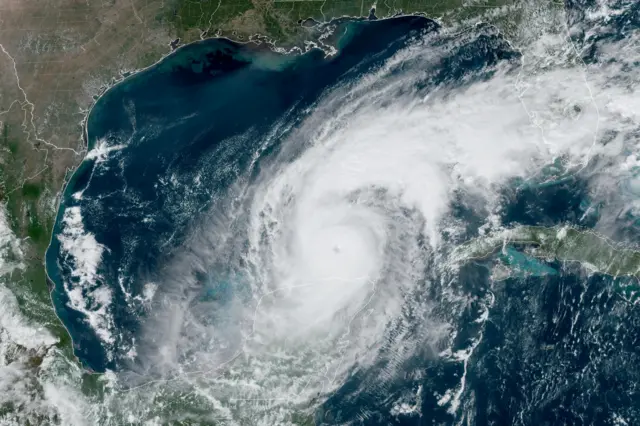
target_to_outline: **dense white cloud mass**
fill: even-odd
[[[446,80],[428,92],[417,88],[434,76],[452,50],[471,41],[477,34],[441,35],[448,43],[435,43],[431,35],[398,52],[381,67],[355,83],[345,83],[325,94],[285,143],[277,158],[260,172],[256,185],[238,184],[231,202],[216,206],[209,220],[199,224],[187,249],[168,266],[157,296],[154,319],[147,328],[149,345],[141,350],[144,371],[163,372],[172,382],[185,381],[207,399],[232,408],[223,415],[245,417],[272,409],[263,424],[283,421],[275,407],[303,407],[311,401],[320,401],[343,384],[348,376],[384,358],[389,363],[384,374],[395,375],[394,367],[418,351],[466,363],[478,341],[461,351],[451,351],[457,315],[471,300],[448,289],[444,280],[451,280],[444,235],[455,236],[460,230],[449,211],[453,198],[461,194],[474,200],[476,210],[486,212],[489,227],[492,213],[500,208],[496,189],[515,178],[541,178],[544,168],[554,163],[561,173],[576,173],[586,169],[620,180],[626,173],[619,168],[621,155],[638,144],[627,136],[637,128],[628,106],[638,97],[632,86],[618,85],[619,64],[585,65],[564,31],[539,34],[533,29],[519,59],[501,62],[480,78],[472,74],[453,84]],[[208,271],[219,271],[203,281],[229,281],[235,292],[224,304],[202,299],[198,289]],[[433,285],[441,289],[451,305],[449,315],[438,313],[426,294]],[[457,388],[438,400],[456,412],[465,381],[463,377]],[[615,128],[619,144],[601,144],[603,134]],[[477,320],[486,321],[488,309]],[[154,338],[163,329],[161,342]]]
[[[447,260],[451,241],[463,232],[459,223],[451,218],[451,201],[462,194],[492,227],[491,214],[501,209],[496,189],[515,178],[539,178],[551,163],[563,174],[586,170],[600,177],[592,180],[594,196],[611,198],[610,206],[626,202],[625,191],[611,195],[611,186],[623,182],[637,192],[638,113],[637,76],[628,76],[621,61],[585,65],[563,27],[564,13],[535,16],[515,42],[522,55],[451,83],[445,80],[426,91],[423,83],[434,79],[452,51],[474,40],[480,32],[430,34],[395,54],[384,65],[355,82],[346,82],[327,91],[250,185],[243,179],[235,185],[228,200],[217,203],[207,219],[196,224],[186,245],[145,287],[145,305],[150,312],[131,354],[134,373],[105,374],[106,397],[93,401],[79,397],[80,370],[53,349],[55,338],[22,318],[12,294],[0,286],[0,304],[8,307],[0,316],[0,401],[7,395],[16,400],[29,393],[5,393],[15,383],[39,382],[39,395],[21,403],[34,405],[32,412],[64,420],[62,424],[160,424],[160,419],[176,415],[172,404],[178,396],[184,406],[207,407],[204,419],[222,419],[226,424],[287,425],[293,410],[308,411],[322,403],[352,375],[378,362],[386,364],[380,374],[393,378],[405,360],[416,354],[464,363],[464,374],[452,390],[432,398],[456,415],[465,386],[466,364],[482,336],[481,332],[464,348],[453,349],[457,317],[472,299],[448,286],[457,273]],[[82,286],[68,292],[75,309],[83,313],[105,342],[112,342],[111,295],[94,285],[104,249],[83,229],[80,209],[65,212],[61,246],[78,265],[74,277]],[[26,366],[4,361],[7,340],[45,353],[44,373],[29,380]],[[604,48],[601,54],[632,63],[639,53],[634,43],[624,41]],[[11,233],[0,233],[0,273],[19,266],[7,264],[6,247],[20,248]],[[394,401],[396,413],[419,413],[419,403],[412,399]],[[487,319],[492,300],[486,299],[476,321],[482,325]],[[602,230],[618,211],[603,211]],[[442,308],[428,295],[437,287]],[[616,13],[602,7],[592,19]],[[104,154],[99,148],[88,155],[98,159]],[[0,229],[6,228],[5,217],[0,215]],[[614,134],[608,144],[602,144],[604,136]],[[421,398],[421,387],[409,396]],[[484,29],[483,35],[492,36],[495,30]],[[264,140],[265,151],[274,141]]]

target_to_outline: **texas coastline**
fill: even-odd
[[[201,96],[199,107],[192,102],[198,92],[203,92],[201,85],[214,84],[243,69],[256,69],[263,74],[284,76],[289,71],[298,77],[295,85],[287,83],[291,88],[284,102],[276,100],[274,116],[295,104],[303,96],[311,103],[321,95],[323,91],[349,70],[350,66],[372,53],[379,53],[395,43],[410,38],[412,33],[438,30],[439,26],[436,22],[421,16],[400,16],[382,20],[370,20],[358,18],[342,18],[336,21],[337,29],[334,34],[342,34],[334,43],[338,52],[332,56],[317,46],[306,51],[277,52],[267,43],[240,43],[224,38],[212,38],[181,46],[153,65],[126,77],[109,88],[96,100],[86,119],[84,136],[89,152],[70,178],[62,193],[51,240],[46,255],[46,273],[50,281],[51,297],[56,314],[70,335],[75,355],[88,372],[101,372],[118,369],[120,364],[107,354],[104,343],[88,323],[86,315],[69,306],[70,300],[65,285],[64,258],[59,237],[64,230],[64,214],[67,209],[81,204],[81,194],[88,189],[99,161],[92,153],[102,142],[111,147],[128,139],[127,144],[137,131],[123,104],[126,98],[136,100],[133,116],[141,112],[138,100],[142,92],[148,99],[160,98],[165,101],[164,108],[148,103],[150,116],[158,117],[163,115],[169,104],[175,116],[162,118],[165,124],[195,115],[205,120],[195,124],[194,128],[208,124],[212,115],[205,109],[216,102],[217,113],[229,112],[229,116],[220,118],[220,123],[231,124],[227,136],[250,128],[264,111],[257,110],[254,114],[236,112],[245,110],[249,101],[237,96],[238,90],[229,89],[227,98],[216,91],[217,98]],[[147,159],[156,155],[158,151],[180,149],[176,142],[189,146],[193,141],[188,136],[184,139],[169,138],[163,146],[135,146],[138,163],[132,167],[137,175]],[[126,296],[119,292],[113,276],[99,276],[114,294],[111,306],[114,311],[127,303]],[[84,225],[87,233],[95,234],[99,243],[105,247],[101,262],[112,253],[111,247],[118,246],[117,241],[101,241],[105,233],[91,228],[83,208]],[[150,233],[184,235],[189,223],[185,220],[177,224],[165,223]],[[135,335],[137,323],[123,313],[121,320],[116,322],[116,331]],[[145,268],[155,264],[167,254],[158,250],[148,250]],[[205,212],[212,195],[207,193],[195,198],[201,203],[199,213]],[[107,194],[112,188],[104,187],[93,190],[98,198],[100,192]],[[169,240],[172,246],[178,246],[181,241],[180,237]],[[235,98],[236,107],[230,108],[226,102]],[[196,106],[188,111],[181,111],[181,105]],[[212,149],[208,141],[199,151]],[[72,270],[66,269],[66,277],[72,276]],[[159,168],[153,176],[159,176],[162,172]],[[135,293],[141,293],[143,288],[136,288]],[[128,151],[132,147],[127,145],[122,151]],[[121,233],[123,226],[115,226]],[[253,86],[249,81],[244,88]],[[273,95],[282,95],[276,90]]]

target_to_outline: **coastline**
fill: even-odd
[[[95,100],[83,119],[83,138],[86,148],[85,156],[68,178],[60,191],[53,230],[45,254],[45,273],[49,290],[49,298],[55,314],[65,330],[71,344],[71,351],[76,361],[88,374],[104,374],[95,371],[81,361],[76,352],[77,348],[72,334],[59,313],[54,295],[55,290],[64,294],[64,289],[57,269],[51,271],[50,267],[57,264],[53,249],[58,248],[60,243],[55,238],[59,234],[63,215],[65,211],[65,201],[72,196],[73,184],[93,166],[89,155],[94,148],[96,139],[92,136],[91,121],[100,106],[114,90],[140,77],[145,73],[161,71],[163,67],[172,65],[171,61],[175,60],[179,64],[181,54],[189,50],[212,43],[226,43],[238,48],[244,48],[248,47],[252,50],[261,51],[281,56],[299,56],[314,50],[322,52],[326,58],[337,54],[337,50],[333,46],[326,44],[320,39],[320,45],[313,42],[307,43],[303,47],[295,46],[287,50],[278,46],[271,40],[257,33],[252,39],[245,41],[234,40],[227,37],[213,37],[195,41],[184,45],[180,45],[166,54],[149,66],[133,71],[121,74],[119,79],[109,86],[104,88],[101,93]],[[357,22],[374,21],[373,19],[360,17],[356,18],[348,17],[339,17],[324,23],[319,23],[318,27],[331,30],[318,33],[325,38],[333,37],[337,27]],[[416,17],[423,19],[440,27],[438,22],[421,14],[400,14],[376,20],[383,21]],[[337,43],[341,37],[336,37],[333,41]]]

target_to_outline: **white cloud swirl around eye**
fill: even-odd
[[[393,350],[396,364],[419,347],[432,347],[434,354],[447,347],[453,336],[452,324],[441,316],[430,315],[433,307],[423,291],[432,284],[434,259],[443,247],[442,228],[448,224],[453,193],[460,190],[482,201],[478,208],[489,210],[497,204],[496,188],[511,178],[535,176],[543,166],[560,158],[576,170],[596,156],[615,157],[620,153],[598,144],[598,134],[621,119],[617,108],[635,95],[609,87],[607,70],[597,70],[586,80],[584,66],[564,66],[566,54],[552,66],[526,61],[523,68],[503,63],[484,79],[436,87],[428,93],[416,89],[445,54],[427,43],[417,41],[355,84],[341,85],[325,95],[297,129],[291,132],[277,157],[262,170],[252,186],[239,183],[233,197],[217,204],[209,220],[195,231],[189,248],[173,261],[156,297],[155,319],[148,326],[149,336],[163,330],[161,340],[140,351],[143,368],[170,371],[168,376],[184,380],[215,401],[258,401],[266,407],[279,402],[304,403],[326,395],[343,383],[351,371],[371,365],[382,348]],[[200,299],[202,275],[214,271],[212,280],[235,288],[225,303]]]

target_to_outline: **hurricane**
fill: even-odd
[[[635,288],[622,260],[616,273],[580,258],[584,253],[546,250],[549,239],[568,241],[567,235],[597,235],[625,242],[633,241],[639,134],[637,28],[623,22],[638,13],[637,4],[612,3],[603,9],[572,8],[546,15],[527,9],[532,22],[512,41],[488,23],[450,28],[422,17],[335,21],[323,27],[338,50],[310,46],[306,52],[285,54],[223,40],[186,47],[147,73],[148,81],[165,82],[162,94],[140,78],[126,80],[103,96],[89,117],[89,155],[67,188],[48,258],[57,268],[53,296],[56,309],[72,335],[76,356],[89,368],[110,373],[129,413],[122,419],[195,419],[203,424],[535,424],[545,419],[568,424],[579,418],[601,421],[586,390],[616,350],[637,359],[632,325],[639,315],[634,300],[625,291]],[[620,402],[603,410],[610,424],[632,424],[639,414],[632,404]],[[634,366],[628,373],[610,372],[602,392],[623,392],[637,374]],[[608,333],[613,318],[629,329],[599,349],[584,349]]]

